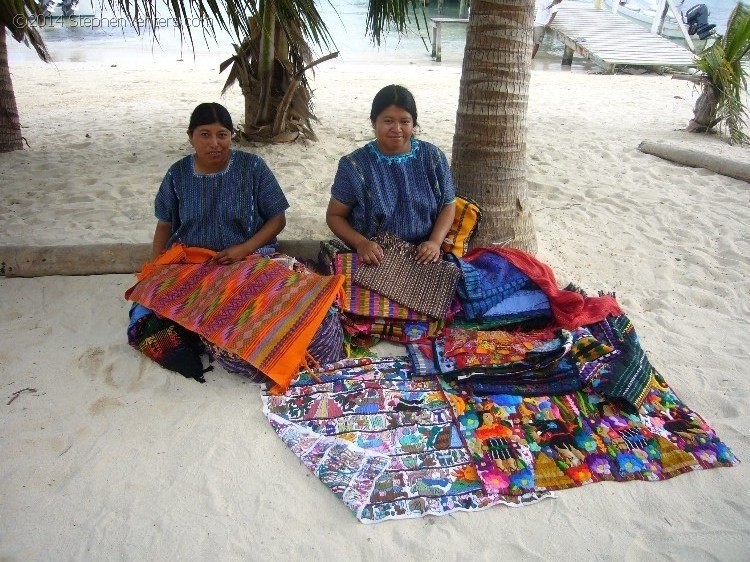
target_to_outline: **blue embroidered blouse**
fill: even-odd
[[[381,232],[388,232],[406,241],[418,243],[428,239],[438,215],[443,207],[455,201],[455,190],[446,155],[433,144],[411,137],[411,151],[404,154],[390,155],[382,154],[374,141],[341,158],[331,191],[333,198],[350,207],[349,224],[368,239]]]
[[[163,180],[155,199],[155,218],[172,224],[172,234],[166,247],[178,243],[220,251],[234,245],[245,242],[257,232],[267,221],[285,211],[289,205],[274,175],[260,156],[242,151],[232,150],[229,164],[225,170],[211,174],[196,174],[194,167],[194,155],[186,156],[171,166]]]

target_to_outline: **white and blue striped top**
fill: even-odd
[[[155,213],[158,220],[172,224],[172,234],[166,246],[177,243],[219,251],[246,241],[260,229],[266,221],[284,212],[289,205],[274,175],[260,156],[242,151],[232,150],[229,164],[225,170],[211,174],[197,174],[194,169],[194,154],[183,158],[170,167],[155,198]]]
[[[408,242],[419,243],[429,238],[436,219],[442,208],[455,200],[455,188],[446,155],[433,144],[411,137],[411,151],[405,154],[387,155],[380,151],[374,141],[341,158],[331,191],[333,198],[350,207],[349,224],[365,237],[371,238],[380,232],[388,232]]]

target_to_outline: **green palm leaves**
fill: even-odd
[[[701,123],[707,130],[719,123],[723,122],[727,128],[731,143],[748,143],[750,139],[745,132],[747,113],[745,102],[747,91],[746,67],[747,63],[746,56],[750,47],[750,7],[741,3],[735,7],[728,21],[726,34],[701,52],[696,59],[696,67],[705,74],[704,91],[696,105],[696,116],[702,99],[711,105],[708,122]]]
[[[42,38],[33,24],[37,18],[41,16],[41,9],[36,0],[3,0],[0,4],[0,26],[6,27],[17,41],[25,41],[34,48],[40,58],[46,62],[50,61],[50,57]]]

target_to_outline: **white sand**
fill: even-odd
[[[314,560],[605,559],[747,560],[750,549],[750,376],[750,235],[750,190],[748,184],[703,170],[681,167],[637,151],[641,140],[675,140],[747,159],[746,151],[676,131],[687,123],[697,94],[691,85],[659,76],[608,76],[540,70],[533,73],[528,120],[529,178],[541,259],[552,265],[562,283],[572,280],[588,290],[613,290],[635,325],[648,356],[686,404],[704,416],[745,465],[685,475],[659,483],[606,483],[560,492],[558,499],[522,509],[496,508],[481,512],[364,526],[302,466],[271,429],[262,414],[258,388],[218,369],[201,385],[164,370],[127,347],[124,333],[128,306],[122,295],[133,279],[128,275],[0,280],[0,420],[0,560],[115,560],[310,559]],[[29,150],[0,156],[0,245],[149,241],[154,226],[152,198],[168,165],[187,152],[186,121],[196,102],[216,100],[225,77],[218,75],[219,54],[175,62],[173,57],[119,57],[119,52],[99,52],[87,62],[68,60],[49,68],[11,48],[11,68]],[[369,139],[369,101],[380,86],[397,81],[412,88],[420,108],[421,135],[451,153],[461,63],[447,52],[442,66],[423,58],[374,65],[350,59],[323,64],[314,83],[320,142],[256,148],[274,170],[292,205],[284,238],[328,237],[323,215],[338,157]],[[242,99],[236,89],[222,100],[241,122]]]

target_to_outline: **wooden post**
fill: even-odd
[[[670,10],[675,19],[687,44],[689,49],[694,52],[695,48],[686,26],[682,20],[682,14],[675,4],[673,0],[660,0],[655,13],[655,17],[652,23],[651,29],[651,33],[658,34],[662,34],[664,23],[668,13]]]
[[[667,0],[659,0],[659,1],[655,10],[655,16],[652,23],[651,30],[651,34],[661,34],[663,28],[664,20],[666,16],[667,8]]]
[[[460,0],[459,7],[458,17],[463,18],[467,18],[468,16],[468,0]]]
[[[572,65],[572,61],[574,53],[573,49],[567,45],[565,46],[561,67],[567,67],[567,69],[571,69]]]
[[[687,28],[682,18],[682,13],[675,4],[673,0],[667,0],[668,5],[672,12],[682,33],[682,34],[685,39],[689,49],[695,53],[695,48]]]
[[[435,58],[436,62],[441,62],[441,22],[437,21],[439,22],[434,22],[434,40],[436,41],[435,54]]]
[[[431,56],[435,59],[437,56],[437,34],[438,24],[432,19],[432,49]]]

